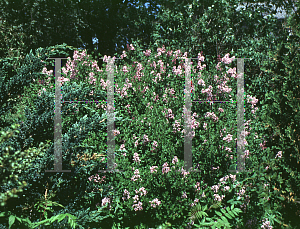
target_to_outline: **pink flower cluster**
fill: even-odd
[[[123,197],[122,198],[124,201],[130,199],[130,192],[126,189],[124,189]]]
[[[140,178],[139,171],[137,168],[134,172],[134,176],[130,179],[133,181],[136,181]],[[134,171],[134,168],[133,169]],[[141,180],[142,182],[142,179]]]
[[[146,50],[146,53],[144,50],[143,52],[145,56],[150,56],[151,52],[150,48],[149,50]]]
[[[175,156],[174,157],[172,160],[172,164],[176,164],[178,162],[178,158],[179,157]]]
[[[270,220],[269,222],[266,218],[265,220],[264,218],[263,223],[261,227],[263,229],[271,229],[274,227],[270,226]]]
[[[256,99],[256,98],[249,95],[247,95],[247,99],[248,103],[251,103],[252,104],[251,108],[253,109],[253,108],[255,109],[250,111],[252,112],[250,113],[254,114],[255,114],[255,113],[258,108],[256,107],[254,108],[255,104],[256,105],[258,101],[258,99]]]
[[[142,206],[142,202],[139,201],[137,204],[133,204],[133,206],[132,206],[134,209],[134,211],[139,211],[143,210]],[[138,200],[133,201],[136,203],[137,201]]]
[[[148,193],[147,192],[144,187],[141,187],[138,192],[138,190],[135,190],[135,191],[137,195],[140,191],[140,196],[141,196],[145,195],[144,196]]]
[[[93,175],[88,178],[89,180],[90,181],[94,179],[94,182],[100,183],[98,182],[102,183],[106,177],[104,175],[101,179],[100,177],[97,173],[95,176]]]
[[[239,196],[241,196],[245,194],[245,187],[241,187],[243,188],[236,194]]]
[[[213,117],[212,118],[214,121],[215,123],[218,119],[218,117],[213,113],[215,112],[208,112],[205,114],[205,118],[209,117]]]
[[[120,134],[120,131],[118,130],[113,130],[114,137],[115,136],[116,136]]]
[[[127,44],[127,48],[129,51],[132,50],[134,51],[135,49],[132,44],[128,45],[130,44]]]
[[[127,91],[127,89],[132,87],[132,83],[127,83],[129,82],[127,78],[126,81],[127,84],[124,84],[124,86],[122,90],[122,92],[120,88],[118,88],[118,84],[114,85],[116,86],[116,92],[121,95],[122,99],[125,95],[127,99],[128,98]]]
[[[181,171],[181,175],[183,175],[183,178],[182,179],[186,177],[186,175],[190,174],[190,172],[186,172],[185,168],[184,170],[182,166],[181,170],[178,171]]]
[[[121,60],[122,59],[125,57],[127,57],[126,52],[124,49],[121,56]]]
[[[223,140],[228,142],[228,144],[231,140],[232,142],[232,137],[233,135],[228,134],[227,136],[223,138]]]
[[[167,162],[163,164],[162,173],[165,174],[163,173],[168,173],[170,171],[170,167],[168,167],[168,163]]]
[[[265,145],[266,141],[264,139],[264,142],[259,144],[262,150],[266,149],[268,147],[265,147]]]
[[[212,98],[212,90],[213,88],[210,84],[209,87],[207,89],[203,89],[202,88],[201,93],[205,94],[206,93],[207,94],[207,98],[209,98],[206,100],[211,100]]]
[[[174,119],[174,114],[172,114],[172,109],[168,109],[168,113],[167,115],[165,111],[162,111],[162,113],[164,113],[166,118],[169,118]],[[166,111],[166,108],[165,109]]]
[[[153,200],[148,202],[151,204],[151,207],[156,208],[157,205],[158,207],[161,203],[161,201],[160,201],[156,198]]]
[[[215,196],[214,200],[217,201],[222,201],[224,199],[225,195],[221,195],[221,196],[218,194],[214,194],[214,198]]]
[[[105,197],[105,198],[102,199],[102,203],[101,206],[103,207],[107,205],[108,203],[109,209],[110,211],[111,209],[111,205],[110,198]]]
[[[157,170],[155,170],[159,167],[157,166],[154,166],[150,167],[151,174],[152,173],[157,172]]]
[[[199,192],[201,190],[200,186],[200,182],[197,182],[195,186],[194,186],[196,190],[196,192]],[[207,186],[207,183],[203,188],[204,190]],[[204,193],[204,195],[205,195],[205,194]]]
[[[222,62],[226,64],[230,64],[235,58],[235,56],[234,56],[231,58],[229,58],[229,54],[227,54],[222,58]]]
[[[190,204],[191,208],[192,207],[196,205],[197,202],[198,204],[199,200],[200,199],[196,198],[193,203]]]
[[[175,120],[175,123],[173,125],[173,133],[176,133],[176,131],[180,132],[181,130],[180,125],[180,121],[182,120],[177,121],[179,120]]]
[[[280,157],[278,158],[282,158],[282,151],[280,151],[276,154],[275,158]]]
[[[133,197],[135,205],[134,203],[133,206],[132,206],[135,212],[136,211],[143,210],[142,206],[142,202],[139,201],[139,198],[138,193],[140,192],[140,196],[141,196],[145,195],[144,196],[148,193],[147,192],[144,187],[143,187],[139,189],[139,191],[135,190],[135,191],[137,195],[136,195]],[[126,192],[127,197],[130,195],[128,194],[130,193]],[[123,201],[125,199],[124,197]],[[125,194],[125,191],[124,192]]]
[[[134,153],[133,161],[136,163],[140,164],[141,160],[140,161],[138,153]]]

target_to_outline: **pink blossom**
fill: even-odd
[[[249,150],[245,150],[245,158],[249,158]]]
[[[147,192],[144,187],[142,187],[138,190],[140,191],[135,190],[137,195],[139,191],[140,192],[140,196],[141,196],[145,195],[144,196],[148,193]]]
[[[228,142],[228,144],[231,140],[232,142],[232,137],[233,135],[228,134],[227,136],[223,138],[223,140]]]
[[[158,168],[158,166],[154,166],[150,167],[151,174],[152,173],[157,172],[156,168]]]
[[[191,207],[195,206],[197,202],[198,204],[199,200],[199,199],[196,198],[192,204],[190,204]],[[203,192],[204,196],[206,195],[204,194]]]
[[[161,203],[161,201],[160,201],[156,198],[153,200],[148,202],[151,203],[151,207],[156,208],[157,205],[158,207]]]
[[[232,152],[231,148],[225,147],[225,150],[229,152]]]
[[[184,177],[182,179],[186,177],[186,175],[190,174],[190,172],[186,172],[185,168],[184,170],[183,168],[182,166],[181,170],[178,170],[182,172],[181,173]]]
[[[203,54],[199,53],[198,52],[198,57],[201,62],[204,62],[205,57],[201,55]]]
[[[127,68],[127,66],[123,66],[122,72],[123,71],[125,73],[129,72]]]
[[[168,167],[168,163],[167,162],[163,164],[162,173],[168,173],[170,171],[170,167]]]
[[[120,150],[125,150],[125,145],[123,143],[120,147]]]
[[[225,111],[221,108],[219,108],[217,109],[221,112],[223,112]]]
[[[136,148],[138,144],[138,140],[136,140],[135,142],[135,146]]]
[[[171,51],[167,51],[167,56],[171,56],[172,54],[172,49]]]
[[[140,178],[139,171],[137,168],[134,173],[134,176],[130,179],[133,181],[138,181],[136,180]]]
[[[278,158],[282,158],[282,151],[280,151],[276,154],[275,158],[280,157]]]
[[[135,49],[131,43],[130,46],[127,44],[127,49],[129,50],[133,50],[134,52]]]
[[[137,202],[139,200],[139,196],[137,195],[136,195],[132,198],[136,201],[133,202]]]
[[[125,197],[122,197],[123,200],[127,200],[130,199],[130,195],[129,190],[128,192],[125,188],[123,195]]]
[[[235,58],[235,56],[234,56],[231,58],[229,58],[229,55],[231,54],[227,53],[222,59],[222,62],[226,64],[230,64]]]
[[[220,180],[218,181],[222,182],[226,182],[228,180],[229,176],[227,175],[224,177],[220,178]]]
[[[234,175],[230,174],[230,178],[234,181],[236,180],[236,175]]]
[[[265,147],[266,140],[265,142],[264,140],[264,142],[259,144],[262,150],[266,149],[268,147]]]
[[[79,51],[75,50],[73,55],[73,59],[76,60],[80,59],[79,58],[78,52]]]
[[[133,161],[137,163],[140,163],[141,161],[139,158],[139,157],[138,153],[134,153],[134,156]]]
[[[154,147],[157,147],[158,144],[157,141],[154,141],[153,144]]]
[[[123,59],[125,57],[127,57],[125,50],[123,50],[121,57]]]
[[[133,206],[131,207],[133,207],[135,211],[143,210],[142,206],[142,202],[139,201],[138,204],[133,204]]]
[[[224,189],[224,191],[226,191],[230,189],[230,187],[229,186],[225,186]]]
[[[262,226],[260,227],[263,229],[271,229],[274,228],[270,225],[270,221],[268,221],[268,219],[264,219],[263,222]]]
[[[172,95],[176,92],[175,91],[172,87],[170,90],[169,88],[170,91],[171,96]]]
[[[146,135],[143,136],[144,142],[144,143],[149,142],[148,136]]]
[[[220,186],[216,185],[214,185],[211,187],[211,191],[212,189],[216,194],[218,191]]]
[[[269,166],[268,166],[264,169],[268,170],[269,168]]]
[[[151,52],[150,48],[149,50],[146,50],[146,53],[144,50],[143,52],[145,56],[150,56]]]
[[[236,194],[239,196],[241,196],[245,194],[245,187],[241,187],[243,188]]]
[[[210,117],[212,117],[215,122],[219,119],[218,118],[214,113],[215,112],[206,112],[205,117],[205,118]]]
[[[222,200],[225,196],[226,195],[219,196],[218,194],[214,194],[215,198],[213,199],[216,201],[222,201]]]
[[[113,130],[114,137],[115,136],[116,136],[120,134],[120,131],[118,130]],[[121,145],[121,147],[122,147],[122,146]]]
[[[178,75],[182,74],[181,66],[179,65],[177,69],[176,66],[173,66],[173,72],[176,74],[174,75]]]
[[[109,210],[111,210],[110,202],[110,198],[104,197],[106,198],[102,199],[102,204],[101,205],[102,207],[107,205],[108,203],[109,205]]]
[[[178,157],[176,156],[175,155],[172,161],[173,164],[176,164],[178,161]]]

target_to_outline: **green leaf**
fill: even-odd
[[[215,211],[216,214],[221,217],[222,215],[222,213],[218,211]]]
[[[280,196],[277,197],[277,198],[282,201],[286,200],[285,199],[284,197]]]
[[[221,219],[225,222],[228,223],[228,221],[226,217],[222,216],[221,215]]]
[[[234,214],[232,218],[231,215],[229,213],[225,213],[225,216],[230,219],[232,219],[234,216]]]
[[[226,212],[226,210],[222,208],[220,210],[224,215]]]
[[[11,227],[15,221],[16,217],[14,215],[10,215],[9,220],[9,228],[11,228]]]

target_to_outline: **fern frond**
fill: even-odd
[[[207,205],[204,206],[202,210],[202,207],[200,203],[198,203],[198,204],[194,206],[191,210],[191,212],[189,212],[189,216],[190,220],[194,221],[195,223],[195,219],[197,220],[201,220],[203,216],[205,217],[209,215],[205,212],[207,209]]]
[[[198,224],[194,224],[194,226],[196,226],[199,228],[207,227],[214,228],[231,228],[231,226],[228,220],[229,219],[233,219],[238,216],[238,214],[242,212],[241,209],[237,208],[236,207],[235,209],[233,204],[230,209],[228,206],[226,209],[220,209],[220,211],[215,210],[216,215],[212,218],[208,218],[204,217],[202,221],[201,221],[199,225]],[[214,208],[216,208],[216,205],[213,205]]]

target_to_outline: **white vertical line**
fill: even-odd
[[[191,122],[191,105],[192,107],[191,98],[191,93],[190,95],[191,87],[191,59],[186,57],[185,62],[185,87],[184,91],[185,95],[185,108],[184,106],[185,112],[184,110],[185,116],[184,139],[184,152],[185,170],[187,171],[192,168],[193,165],[192,160],[192,141]]]
[[[244,129],[244,59],[242,58],[237,58],[237,72],[238,76],[237,81],[237,173],[242,172],[245,170],[245,155],[244,140],[245,136]]]
[[[62,127],[61,120],[61,80],[60,82],[61,74],[61,59],[68,59],[66,58],[48,58],[51,59],[55,59],[55,109],[54,130],[54,170],[45,170],[45,172],[71,172],[71,170],[62,170],[62,134],[61,125]]]

